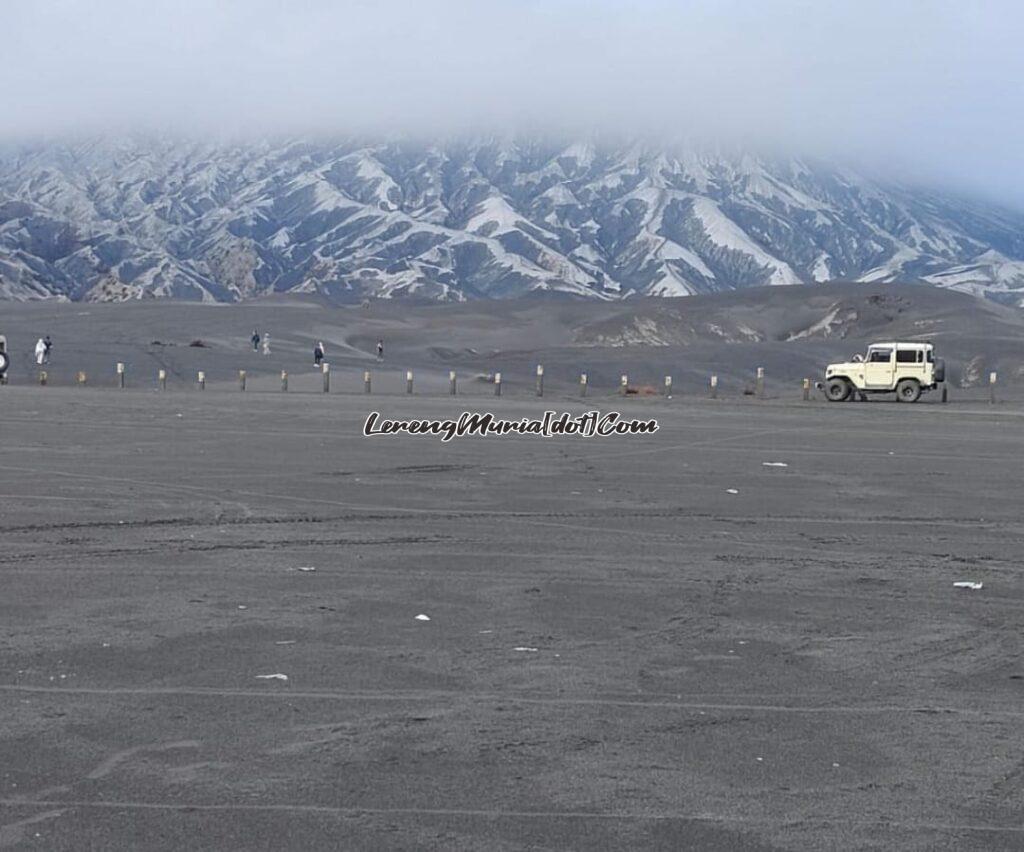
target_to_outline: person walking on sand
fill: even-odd
[[[46,347],[43,338],[39,338],[35,346],[35,356],[37,365],[41,367],[44,363],[44,360],[46,356]]]
[[[314,364],[319,367],[325,358],[325,349],[322,341],[318,341],[314,347]]]
[[[264,356],[270,355],[270,333],[265,333],[263,337],[262,344],[262,351]]]
[[[44,357],[44,363],[49,364],[50,360],[50,356],[53,344],[51,339],[49,335],[46,335],[43,341],[45,350]]]
[[[251,339],[252,344],[254,353],[259,351],[260,337],[258,329],[254,329]]]
[[[384,345],[382,339],[378,339],[376,347],[377,355],[377,361],[379,362],[383,361],[384,351]]]

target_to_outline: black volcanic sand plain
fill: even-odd
[[[362,437],[361,424],[371,407],[389,416],[445,417],[467,408],[515,417],[586,407],[570,399],[169,392],[7,386],[0,429],[0,848],[55,850],[173,849],[1020,849],[1024,779],[1020,477],[1024,414],[1020,405],[848,404],[636,399],[598,405],[660,420],[657,435],[609,439]],[[961,580],[984,582],[979,592],[953,588]]]
[[[548,334],[576,335],[594,323],[636,329],[645,309],[540,302],[454,307],[446,327],[435,307],[344,309],[316,306],[5,305],[0,331],[16,342],[47,330],[57,339],[50,387],[30,385],[31,367],[18,361],[0,404],[0,848],[62,850],[542,849],[1020,849],[1024,843],[1024,693],[1021,487],[1024,409],[1009,381],[991,406],[984,387],[951,387],[951,402],[802,403],[794,377],[828,352],[856,351],[875,331],[852,322],[845,338],[737,343],[697,339],[668,346],[549,346]],[[446,418],[467,409],[520,419],[545,410],[612,410],[660,421],[657,434],[609,439],[363,437],[365,415]],[[963,364],[978,353],[1011,371],[1015,314],[980,303],[955,315],[957,294],[912,292],[912,305],[883,323],[890,331],[956,315],[957,329],[941,345]],[[669,399],[614,396],[618,356],[659,371],[691,354],[722,364],[723,397],[711,401],[698,383]],[[349,345],[327,396],[304,358],[305,336],[331,334],[329,348]],[[492,361],[521,364],[504,397],[469,376],[493,359],[481,350],[489,323],[502,347]],[[160,335],[163,362],[186,378],[197,364],[218,376],[203,393],[183,378],[155,392],[149,344]],[[718,317],[753,329],[744,315],[791,316],[796,308],[773,290]],[[575,396],[572,359],[585,349],[611,380],[583,401]],[[112,388],[112,369],[85,388],[67,387],[72,360],[96,374],[113,359],[131,363],[127,391]],[[268,316],[283,345],[265,360],[243,348],[255,315]],[[748,361],[771,358],[768,399],[742,396]],[[529,369],[539,353],[551,367],[545,399],[534,397]],[[716,297],[696,302],[684,321],[715,322]],[[393,343],[381,368],[367,354],[381,327]],[[447,358],[460,365],[460,396],[446,396]],[[359,392],[364,363],[382,377],[370,398]],[[253,380],[242,394],[230,376],[247,357]],[[275,371],[289,368],[295,377],[290,393],[278,391]],[[403,393],[406,365],[417,370],[416,395]],[[819,322],[835,299],[793,320]],[[191,337],[209,338],[206,350],[179,345]]]

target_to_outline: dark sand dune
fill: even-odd
[[[238,369],[247,369],[254,388],[273,387],[282,368],[294,375],[295,389],[316,387],[311,356],[313,341],[324,340],[338,389],[360,389],[363,369],[374,370],[381,387],[404,388],[404,371],[412,368],[422,389],[444,389],[449,370],[456,370],[468,390],[476,379],[501,371],[509,388],[532,388],[535,365],[544,363],[549,388],[567,390],[575,386],[580,372],[587,372],[594,392],[614,391],[625,372],[633,384],[660,384],[664,375],[672,374],[678,391],[697,391],[713,372],[721,376],[724,390],[740,391],[760,365],[766,367],[770,387],[791,387],[804,376],[819,377],[826,363],[862,350],[871,340],[931,339],[947,361],[951,386],[977,386],[994,369],[1009,386],[1024,375],[1024,315],[1018,310],[932,287],[857,284],[767,288],[680,299],[639,300],[610,304],[551,297],[447,305],[376,302],[368,307],[339,307],[301,299],[271,300],[234,306],[149,302],[114,305],[38,303],[4,305],[0,311],[0,329],[11,339],[14,361],[10,377],[16,384],[35,380],[31,351],[36,338],[47,332],[56,340],[50,383],[69,384],[78,370],[85,370],[94,381],[111,382],[116,361],[126,362],[131,382],[148,386],[160,367],[168,369],[172,386],[191,386],[198,370],[205,370],[211,383],[234,382]],[[254,355],[247,340],[255,326],[272,336],[272,355]],[[378,366],[374,353],[377,338],[386,340],[386,362]],[[207,348],[190,348],[192,340],[202,340]]]

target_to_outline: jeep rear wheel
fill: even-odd
[[[921,386],[915,379],[904,379],[897,384],[896,391],[897,400],[901,402],[916,402],[919,398],[921,394]]]
[[[4,352],[0,351],[0,376],[4,375],[9,365],[9,359],[8,355]]]
[[[825,386],[825,392],[826,396],[829,401],[838,402],[845,401],[848,397],[852,389],[848,381],[842,378],[829,379]]]

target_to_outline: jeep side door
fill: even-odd
[[[870,348],[864,366],[864,380],[866,389],[888,389],[893,386],[894,370],[894,349],[886,347]]]
[[[917,347],[916,349],[897,349],[896,356],[897,379],[911,378],[915,379],[923,386],[927,386],[930,382],[926,380],[925,351]]]

